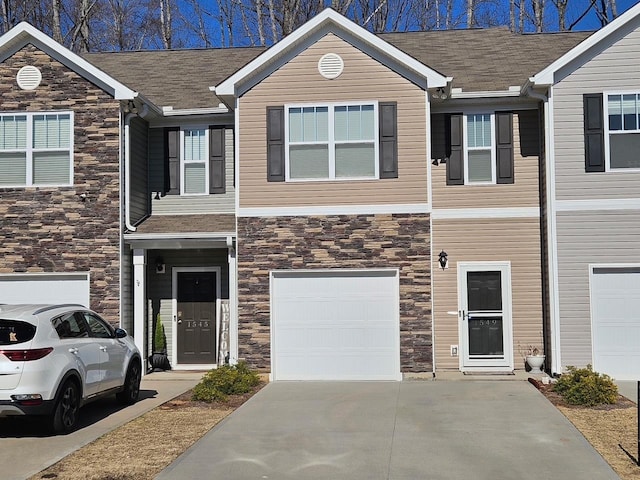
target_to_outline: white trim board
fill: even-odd
[[[330,8],[327,8],[285,38],[277,43],[218,85],[210,88],[219,97],[228,97],[237,96],[239,85],[246,82],[258,72],[267,69],[272,64],[279,62],[287,52],[305,41],[316,32],[326,27],[335,33],[342,32],[350,35],[360,42],[374,49],[384,56],[395,60],[409,71],[425,79],[426,88],[445,87],[450,79],[444,76],[413,58]]]
[[[104,89],[117,100],[134,99],[138,94],[133,91],[76,54],[66,48],[42,32],[26,22],[21,22],[0,38],[0,61],[3,61],[21,48],[30,43],[93,83]]]
[[[539,207],[507,207],[505,208],[475,208],[453,209],[433,209],[432,214],[432,219],[470,219],[493,218],[497,219],[504,218],[540,218],[540,211]]]
[[[282,207],[266,207],[238,208],[237,213],[237,217],[266,217],[289,216],[302,216],[343,215],[374,214],[388,214],[429,213],[431,209],[428,203],[421,203],[419,204],[408,204],[366,205],[346,205],[324,206]]]
[[[604,27],[599,30],[531,78],[530,82],[538,86],[547,85],[553,85],[555,82],[555,73],[568,65],[574,60],[603,41],[612,34],[621,29],[635,19],[640,15],[640,3],[638,3]]]
[[[599,210],[603,211],[620,210],[640,210],[640,198],[625,198],[621,199],[596,199],[574,200],[556,200],[555,212],[582,211],[590,211]]]

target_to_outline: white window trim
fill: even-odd
[[[323,103],[299,104],[286,104],[284,113],[285,121],[284,125],[285,133],[285,181],[290,183],[305,182],[317,182],[336,181],[341,182],[378,180],[380,178],[379,167],[379,108],[378,101],[374,100],[370,101],[339,102]],[[334,117],[335,107],[347,106],[362,106],[365,105],[374,105],[374,175],[370,177],[335,177],[335,145],[350,144],[369,143],[361,141],[340,141],[336,143],[334,136]],[[289,110],[292,108],[306,108],[310,107],[327,107],[328,111],[328,138],[327,142],[294,142],[294,145],[310,145],[314,144],[323,145],[328,145],[329,163],[329,178],[290,178],[289,149],[290,145],[289,136]]]
[[[179,153],[180,157],[180,196],[198,196],[209,195],[210,188],[209,179],[210,174],[209,169],[209,126],[200,125],[180,126],[180,149]],[[185,161],[184,148],[185,143],[184,138],[184,133],[188,130],[204,130],[205,134],[205,151],[204,160],[199,160]],[[185,165],[190,164],[200,164],[204,162],[205,166],[205,191],[202,193],[187,193],[185,190],[186,184]]]
[[[479,186],[486,185],[497,185],[496,172],[496,151],[495,128],[495,111],[491,112],[484,110],[470,110],[463,113],[463,137],[464,169],[464,184],[467,185]],[[469,181],[469,168],[468,155],[470,148],[468,145],[468,129],[467,124],[469,115],[490,115],[491,135],[491,171],[492,181]],[[489,150],[485,147],[481,148],[471,148],[472,151],[476,150],[480,151],[485,150]]]
[[[60,111],[54,110],[52,111],[16,112],[1,112],[0,117],[10,116],[14,117],[19,116],[25,116],[27,121],[26,130],[26,149],[14,149],[0,150],[3,153],[25,153],[26,161],[26,180],[25,184],[0,184],[0,188],[24,188],[28,187],[53,188],[73,186],[74,170],[74,111]],[[69,115],[70,122],[69,137],[69,149],[51,149],[33,148],[33,126],[34,116],[49,115],[55,115]],[[69,154],[70,163],[68,183],[58,184],[49,183],[45,184],[37,184],[33,183],[33,153],[48,152],[65,152],[68,150]]]
[[[619,173],[622,172],[640,172],[640,168],[611,168],[610,161],[610,135],[617,135],[633,133],[640,134],[640,122],[638,122],[638,128],[634,130],[623,130],[614,132],[610,132],[609,125],[608,100],[609,96],[618,95],[640,94],[640,89],[633,91],[609,91],[603,92],[603,118],[604,128],[605,172]]]

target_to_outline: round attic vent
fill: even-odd
[[[37,67],[33,66],[23,66],[19,71],[17,75],[17,82],[19,87],[24,90],[32,90],[38,87],[42,79],[42,76],[40,71]]]
[[[333,53],[328,53],[322,56],[318,63],[318,69],[320,74],[324,77],[328,79],[334,79],[338,77],[343,71],[344,65],[343,59],[337,54]]]

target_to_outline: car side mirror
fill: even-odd
[[[115,334],[116,338],[125,338],[128,334],[125,329],[120,328],[116,328],[115,330]]]

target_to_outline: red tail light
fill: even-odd
[[[49,347],[45,348],[34,349],[20,350],[0,350],[0,354],[4,354],[9,360],[14,361],[29,361],[41,359],[53,351],[53,347]]]

